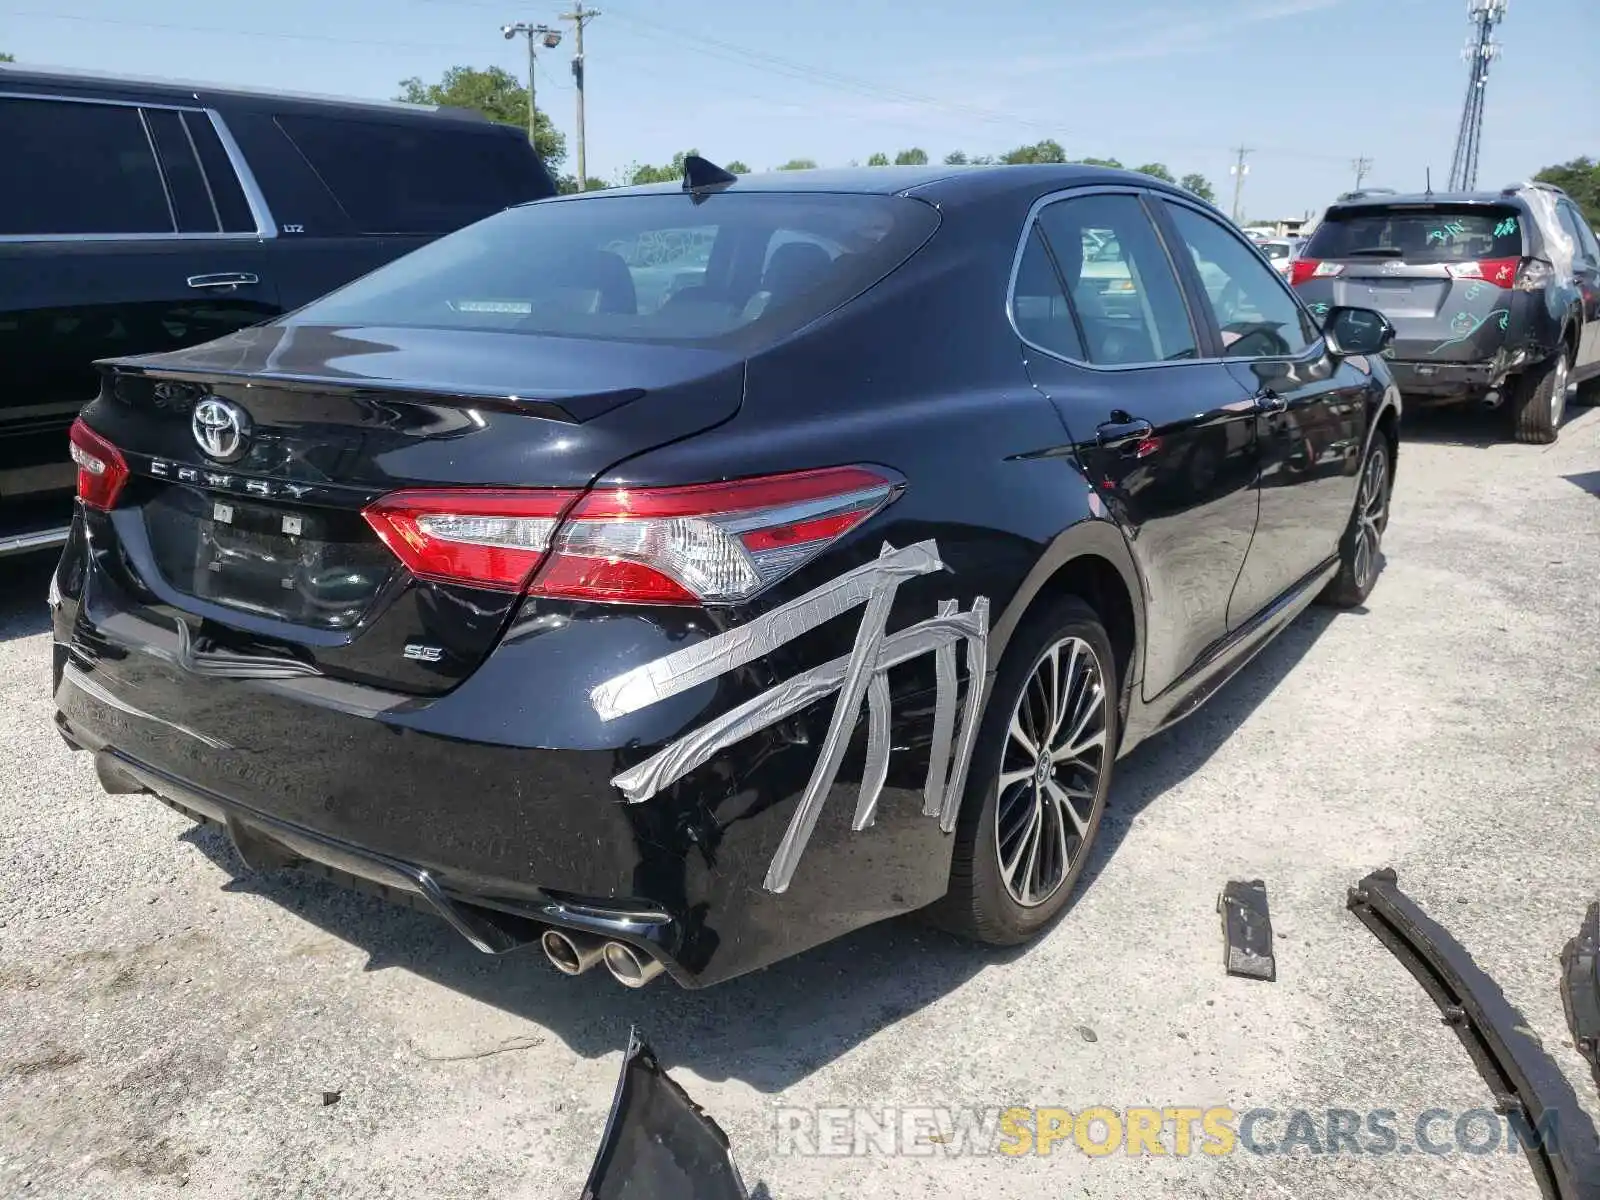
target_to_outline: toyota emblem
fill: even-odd
[[[249,416],[239,407],[214,395],[200,399],[194,408],[191,421],[193,435],[198,445],[207,456],[219,462],[233,462],[240,458],[245,451],[250,430]]]

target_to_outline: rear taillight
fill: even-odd
[[[1538,291],[1550,284],[1554,277],[1554,267],[1548,262],[1533,257],[1521,260],[1515,274],[1512,286],[1519,291]],[[1506,260],[1511,263],[1518,260]]]
[[[1297,259],[1292,264],[1290,274],[1291,285],[1297,285],[1310,279],[1340,275],[1344,269],[1344,264],[1310,259]]]
[[[91,429],[79,417],[69,431],[70,455],[77,468],[77,496],[86,506],[101,510],[112,509],[130,474],[127,465],[118,448]]]
[[[601,489],[581,494],[570,491],[416,491],[391,494],[365,510],[367,522],[415,575],[518,591],[531,579],[530,594],[593,601],[651,604],[728,603],[746,599],[786,575],[883,507],[903,483],[866,468],[846,467],[686,487]]]
[[[1446,271],[1454,279],[1482,280],[1502,288],[1511,288],[1518,277],[1519,265],[1522,261],[1518,257],[1489,259],[1446,264]]]

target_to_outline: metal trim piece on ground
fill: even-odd
[[[1417,980],[1440,1008],[1444,1023],[1453,1028],[1493,1093],[1496,1109],[1510,1119],[1543,1195],[1550,1200],[1595,1200],[1600,1197],[1600,1161],[1593,1124],[1565,1076],[1526,1025],[1523,1015],[1508,1001],[1497,983],[1476,964],[1464,947],[1399,889],[1394,870],[1385,868],[1368,875],[1348,892],[1347,906]]]

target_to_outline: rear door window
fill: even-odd
[[[361,232],[377,234],[438,234],[457,229],[516,203],[545,197],[551,190],[530,147],[516,137],[464,121],[406,122],[326,116],[285,114],[276,118],[279,128],[290,138]]]
[[[1120,366],[1192,359],[1197,356],[1196,338],[1174,269],[1143,205],[1135,195],[1103,193],[1050,203],[1037,218],[1059,269],[1082,332],[1086,361],[1097,365]]]
[[[1067,358],[1082,361],[1085,357],[1082,342],[1057,269],[1036,225],[1030,231],[1023,255],[1018,265],[1012,296],[1012,314],[1017,330],[1026,341]]]
[[[1412,264],[1443,263],[1518,258],[1523,254],[1522,216],[1514,206],[1437,204],[1363,208],[1328,214],[1313,234],[1305,254],[1309,259],[1392,258]]]
[[[1217,221],[1189,207],[1165,202],[1180,238],[1193,259],[1220,333],[1225,357],[1278,357],[1299,355],[1320,337],[1308,313],[1298,304],[1277,272],[1265,265],[1246,242]]]
[[[154,150],[138,107],[48,100],[0,98],[0,161],[10,166],[9,178],[0,188],[0,235],[155,234],[174,232],[174,222]]]
[[[472,329],[630,341],[687,343],[752,349],[799,328],[879,281],[920,247],[938,226],[938,211],[920,201],[894,196],[808,193],[734,193],[702,199],[677,192],[619,196],[598,195],[520,206],[444,237],[285,318],[293,324],[386,325]]]
[[[144,116],[162,165],[179,233],[215,233],[219,231],[220,218],[180,114],[172,110],[146,109]]]

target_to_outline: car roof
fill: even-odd
[[[1102,183],[1140,186],[1186,196],[1192,195],[1146,174],[1079,164],[1036,164],[961,166],[932,164],[924,166],[862,167],[775,171],[740,175],[731,183],[718,186],[714,192],[831,193],[893,195],[912,194],[935,203],[954,203],[1020,192],[1037,192]],[[566,195],[542,202],[566,202],[578,199],[681,192],[682,182],[673,181]]]
[[[1338,202],[1331,206],[1329,211],[1351,211],[1363,209],[1383,210],[1388,208],[1439,205],[1501,205],[1514,204],[1521,199],[1516,190],[1505,191],[1478,191],[1375,194]]]
[[[60,67],[40,67],[0,62],[0,93],[10,85],[70,89],[69,94],[89,90],[99,93],[137,93],[123,98],[153,102],[193,102],[215,97],[294,102],[403,115],[447,117],[488,123],[485,117],[474,110],[455,107],[260,88],[247,88],[232,84],[96,72]]]

